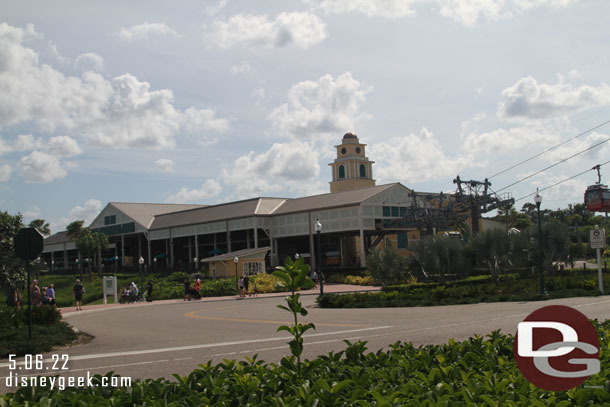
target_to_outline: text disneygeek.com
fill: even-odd
[[[109,376],[92,376],[88,371],[86,376],[71,376],[67,377],[59,376],[23,376],[11,372],[5,379],[5,386],[10,387],[50,387],[51,390],[56,389],[63,390],[67,387],[82,387],[86,386],[91,387],[131,387],[131,377]]]

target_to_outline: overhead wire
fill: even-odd
[[[581,133],[563,142],[541,152],[529,158],[511,166],[510,167],[495,174],[487,178],[491,179],[506,172],[511,170],[536,158],[540,157],[540,156],[556,149],[574,140],[590,133],[606,125],[610,124],[610,119]]]
[[[568,181],[583,175],[595,169],[597,166],[594,167],[573,176],[548,186],[540,189],[537,192],[542,192],[549,189]],[[533,192],[529,194],[517,199],[515,199],[515,202],[517,202],[527,198],[533,196],[536,192]],[[598,165],[601,167],[605,165],[610,163],[610,161],[608,161],[604,163]]]
[[[572,158],[584,153],[590,150],[599,146],[600,145],[610,141],[610,137],[604,140],[591,146],[586,149],[574,154],[555,163],[551,165],[533,173],[510,184],[496,191],[496,192],[500,192],[528,179],[560,164],[567,161]]]

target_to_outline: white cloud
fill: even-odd
[[[449,0],[352,0],[348,1],[328,0],[303,0],[308,4],[329,13],[341,14],[346,13],[359,13],[371,17],[380,17],[390,19],[397,19],[416,15],[416,7],[427,7],[445,17],[467,26],[471,26],[483,19],[492,21],[513,15],[513,11],[520,12],[539,7],[566,7],[578,0]]]
[[[0,165],[0,182],[8,182],[9,179],[12,172],[12,168],[11,166],[7,164],[2,164],[4,165]]]
[[[155,163],[157,169],[164,172],[172,172],[174,169],[175,164],[171,159],[161,158],[162,159],[158,159]]]
[[[241,61],[240,64],[231,67],[231,72],[234,74],[244,74],[250,72],[252,68],[251,67],[248,63],[247,61]]]
[[[44,152],[39,151],[35,151],[20,159],[17,165],[20,170],[20,173],[25,180],[26,183],[47,183],[56,179],[60,179],[66,176],[67,172],[61,165],[59,158]]]
[[[547,146],[556,144],[562,140],[560,136],[553,128],[542,126],[537,127],[533,126],[525,126],[506,129],[500,128],[492,131],[479,133],[471,132],[464,138],[463,149],[468,155],[485,155],[495,152],[500,151],[505,154],[525,147],[535,142],[541,141]]]
[[[48,143],[47,147],[49,153],[55,156],[60,157],[71,157],[80,154],[82,151],[75,140],[68,136],[57,136],[51,138]]]
[[[14,145],[14,151],[29,151],[41,148],[43,144],[43,140],[41,138],[35,139],[30,133],[25,135],[18,135],[17,139]]]
[[[31,121],[44,131],[51,132],[61,129],[69,134],[86,139],[96,145],[115,148],[141,147],[152,148],[174,148],[175,139],[181,130],[192,131],[222,131],[228,127],[228,120],[215,117],[214,110],[190,108],[183,112],[173,105],[173,93],[167,89],[151,90],[149,82],[139,81],[134,75],[126,74],[110,79],[91,71],[84,72],[80,77],[66,76],[48,65],[40,65],[36,51],[26,47],[22,43],[28,34],[27,30],[1,23],[0,28],[0,90],[0,128]]]
[[[256,15],[240,14],[232,16],[227,21],[216,20],[211,31],[206,34],[206,38],[212,43],[221,47],[226,48],[239,44],[252,45],[261,45],[269,47],[277,47],[293,45],[303,48],[308,48],[320,42],[326,38],[325,25],[320,18],[313,14],[305,12],[292,12],[290,13],[281,13],[272,20],[264,15]]]
[[[217,5],[210,6],[206,6],[204,9],[205,14],[209,16],[213,16],[215,15],[224,8],[226,7],[228,0],[220,0]]]
[[[257,155],[252,151],[237,158],[230,169],[223,170],[221,176],[224,183],[234,186],[237,198],[249,198],[269,194],[277,193],[284,190],[301,191],[308,189],[306,180],[311,180],[319,175],[318,154],[315,150],[313,144],[300,141],[293,141],[288,143],[275,143],[268,151]]]
[[[63,217],[49,222],[51,226],[52,230],[65,230],[66,226],[70,223],[77,220],[84,220],[84,226],[89,226],[102,209],[102,205],[100,201],[96,199],[88,199],[82,206],[78,205],[71,209],[67,217]]]
[[[356,128],[359,121],[371,117],[361,112],[360,108],[365,100],[365,95],[373,89],[365,85],[353,78],[351,72],[346,72],[334,79],[329,73],[315,81],[304,81],[292,86],[288,93],[288,102],[274,109],[269,118],[273,121],[273,125],[280,135],[291,135],[305,137],[314,137],[322,135],[329,135],[334,137],[350,129]]]
[[[222,192],[222,188],[218,182],[208,178],[199,189],[192,189],[190,190],[184,187],[174,194],[169,197],[166,202],[176,203],[197,202],[207,202],[211,198],[218,196]]]
[[[164,23],[151,23],[145,22],[145,23],[121,29],[119,33],[120,38],[129,42],[136,40],[148,39],[152,36],[171,36],[177,38],[181,37],[176,31]]]
[[[586,169],[591,167],[596,164],[606,162],[610,156],[610,140],[610,135],[595,132],[574,140],[551,151],[544,156],[548,161],[554,163],[570,157],[595,145],[600,144],[600,145],[585,152],[569,160],[569,163],[573,165],[578,164],[580,168]]]
[[[98,72],[103,70],[104,66],[104,61],[102,57],[93,52],[90,52],[79,55],[74,62],[74,67],[82,71],[94,71]]]
[[[534,77],[526,77],[519,80],[512,86],[503,90],[497,113],[501,119],[530,120],[536,120],[555,119],[573,113],[591,108],[610,104],[610,86],[604,83],[597,87],[587,85],[575,86],[568,83],[561,77],[557,83],[553,84],[539,83]]]
[[[411,134],[401,137],[395,137],[383,142],[373,144],[369,147],[371,156],[375,157],[376,165],[374,169],[374,176],[380,183],[400,181],[406,184],[417,183],[449,176],[454,176],[466,166],[471,166],[472,162],[468,158],[461,156],[447,156],[443,151],[441,143],[431,132],[423,128],[419,134]]]
[[[348,1],[326,0],[305,0],[308,4],[321,9],[328,13],[335,13],[339,14],[355,12],[363,14],[369,17],[383,17],[393,19],[414,15],[415,11],[411,8],[416,1],[410,0],[352,0]]]
[[[555,206],[553,201],[563,201],[567,198],[575,197],[579,200],[583,199],[584,192],[586,191],[587,186],[587,178],[576,178],[563,182],[570,176],[556,175],[549,175],[549,173],[543,172],[536,177],[536,179],[531,181],[531,191],[535,192],[536,188],[545,188],[561,182],[562,183],[540,192],[543,197],[542,205],[552,208]],[[528,201],[523,200],[518,202],[522,204]],[[588,177],[588,179],[592,181],[594,176]],[[529,202],[532,202],[533,198],[529,198]],[[595,181],[598,179],[595,175]]]

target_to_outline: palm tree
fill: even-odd
[[[29,223],[28,227],[37,229],[43,236],[49,236],[51,233],[50,226],[48,222],[47,222],[43,219],[34,219]]]
[[[409,269],[422,274],[427,278],[431,275],[438,275],[439,282],[443,282],[447,274],[453,274],[458,275],[463,273],[464,265],[462,253],[463,251],[463,245],[460,240],[443,236],[438,237],[434,236],[429,236],[421,239],[411,247],[412,255],[409,260]]]

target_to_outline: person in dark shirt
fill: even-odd
[[[149,280],[147,284],[147,291],[146,298],[147,302],[152,302],[153,285],[151,280]]]
[[[77,311],[82,310],[82,297],[85,290],[83,286],[80,281],[80,280],[77,279],[73,288],[73,290],[76,302]]]

